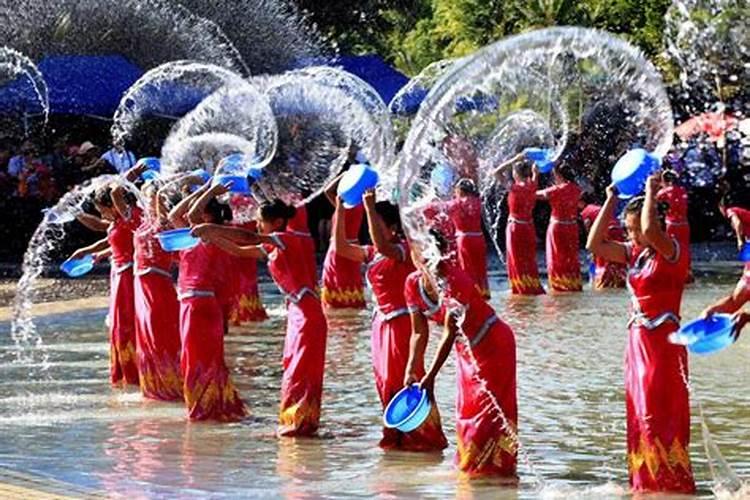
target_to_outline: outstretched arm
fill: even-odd
[[[359,245],[350,243],[346,238],[345,229],[345,210],[341,198],[336,197],[336,210],[333,218],[334,222],[333,235],[332,239],[336,254],[353,261],[358,262],[364,262],[366,257],[364,249]]]
[[[189,224],[186,216],[193,202],[205,193],[209,189],[208,185],[201,186],[202,187],[183,199],[169,212],[168,219],[172,226],[177,228],[188,227]]]
[[[213,237],[211,242],[226,252],[237,257],[248,258],[252,258],[258,260],[265,259],[266,255],[260,246],[254,245],[244,246],[238,244],[232,240],[220,237]]]
[[[521,160],[524,156],[524,152],[521,152],[497,166],[492,172],[492,175],[496,177],[502,175],[504,171],[510,169],[517,161]]]
[[[220,238],[226,240],[231,241],[240,246],[255,245],[266,243],[275,244],[273,238],[261,235],[253,231],[239,227],[218,224],[204,223],[193,227],[191,232],[193,236],[198,237],[207,241],[213,241]]]
[[[325,196],[331,204],[331,205],[335,207],[337,203],[337,192],[338,184],[345,173],[341,173],[334,178],[325,188],[324,192]]]
[[[401,248],[390,240],[387,236],[387,230],[385,223],[375,209],[375,190],[370,190],[364,194],[363,200],[368,223],[369,233],[374,246],[379,253],[386,257],[401,261],[406,258]]]
[[[443,335],[432,363],[427,373],[421,380],[420,385],[425,390],[432,396],[434,393],[434,385],[436,377],[449,355],[457,334],[456,316],[452,313],[446,313]]]
[[[673,260],[677,257],[678,249],[673,239],[665,232],[658,215],[656,196],[659,188],[660,178],[659,174],[653,174],[648,179],[646,186],[644,205],[641,214],[641,225],[644,237],[652,248],[660,254],[669,260]]]
[[[72,253],[69,259],[80,259],[86,255],[107,250],[109,247],[109,243],[106,237],[99,240],[92,244],[81,248]]]
[[[595,255],[610,262],[619,263],[627,263],[627,249],[625,245],[621,243],[608,240],[608,228],[616,207],[616,194],[614,186],[607,187],[607,198],[604,205],[599,212],[590,230],[588,235],[586,248]]]
[[[106,232],[109,227],[109,222],[101,218],[94,215],[83,212],[79,212],[81,213],[76,214],[76,219],[83,225],[89,229],[96,232]]]

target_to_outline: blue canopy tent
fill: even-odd
[[[393,97],[409,80],[409,78],[385,62],[383,59],[376,55],[371,54],[360,56],[342,56],[337,59],[336,64],[341,66],[345,70],[357,76],[368,83],[375,89],[386,104],[390,102]]]

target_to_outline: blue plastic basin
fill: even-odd
[[[157,179],[159,176],[159,172],[150,169],[143,172],[142,171],[141,178],[145,181],[149,181]]]
[[[744,244],[740,252],[739,251],[738,259],[743,262],[750,262],[750,240],[749,240],[744,243]]]
[[[669,339],[676,344],[686,345],[691,353],[704,355],[718,352],[735,342],[735,338],[732,334],[734,326],[730,315],[726,314],[715,314],[706,319],[700,318],[694,320],[686,324]]]
[[[242,194],[249,194],[251,185],[254,180],[250,180],[247,176],[235,175],[216,175],[213,179],[213,183],[226,185],[227,183],[231,183],[229,190],[231,193]]]
[[[187,250],[196,246],[201,240],[191,235],[191,228],[180,228],[162,232],[157,234],[161,247],[166,251],[170,252],[175,251]]]
[[[89,254],[79,259],[69,259],[63,262],[60,266],[60,270],[70,277],[75,278],[84,275],[93,269],[94,265],[94,260],[92,255]]]
[[[354,207],[362,203],[362,197],[366,191],[376,186],[379,179],[377,172],[365,164],[355,164],[350,167],[348,171],[344,174],[338,185],[338,194],[342,198],[345,207],[350,208]]]
[[[525,157],[535,163],[540,173],[546,174],[552,171],[554,165],[552,161],[552,151],[548,149],[538,148],[527,148],[524,152]]]
[[[202,169],[197,169],[191,172],[191,176],[196,176],[202,178],[203,182],[207,182],[211,180],[211,176],[206,170]]]
[[[426,391],[421,389],[418,384],[414,384],[404,388],[395,395],[388,404],[384,412],[383,418],[385,427],[390,428],[394,428],[403,432],[409,432],[418,428],[427,418],[431,409],[431,403]]]
[[[639,195],[643,192],[647,178],[660,167],[660,159],[645,150],[640,148],[636,148],[629,151],[620,158],[615,165],[611,173],[612,182],[616,185],[618,191],[621,197],[628,198]]]

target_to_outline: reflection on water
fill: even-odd
[[[114,498],[163,495],[233,497],[250,495],[293,498],[327,495],[432,496],[527,498],[536,495],[530,470],[520,464],[521,489],[507,489],[495,480],[466,481],[453,470],[455,373],[452,359],[438,378],[437,395],[447,434],[453,446],[441,454],[383,453],[379,448],[381,412],[374,386],[369,347],[370,312],[337,312],[330,320],[321,438],[277,440],[274,436],[278,403],[285,315],[281,299],[268,284],[262,290],[270,305],[271,320],[264,325],[234,329],[226,339],[228,361],[237,384],[254,415],[238,425],[188,424],[181,405],[144,401],[137,391],[115,391],[108,386],[107,344],[102,310],[54,315],[38,323],[49,346],[52,380],[29,380],[23,367],[6,363],[0,366],[0,466],[28,471],[99,490]],[[517,299],[495,289],[493,304],[517,332],[520,436],[536,470],[545,478],[544,497],[618,496],[627,492],[623,368],[627,300],[623,291]],[[712,435],[721,452],[740,477],[750,477],[750,394],[744,382],[750,378],[750,341],[746,339],[715,357],[691,358],[692,387],[702,402]],[[704,280],[687,290],[683,316],[695,316],[707,302],[733,287],[730,276],[720,282]],[[694,403],[691,454],[701,493],[710,493],[711,479],[700,435],[700,427]],[[7,321],[0,323],[0,348],[3,358],[12,347]]]

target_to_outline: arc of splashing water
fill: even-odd
[[[112,182],[122,183],[135,194],[139,205],[145,206],[138,190],[120,175],[102,175],[75,187],[60,199],[54,207],[47,212],[31,238],[23,259],[22,275],[17,284],[13,305],[13,318],[11,322],[11,337],[14,342],[14,362],[28,366],[32,374],[38,370],[43,374],[48,373],[49,363],[49,355],[43,340],[36,327],[32,311],[36,283],[49,261],[49,254],[65,235],[63,224],[72,221],[81,210],[81,204],[98,188]],[[40,354],[39,359],[35,354]]]
[[[0,49],[0,77],[2,72],[8,70],[9,76],[14,77],[24,76],[28,79],[41,106],[45,125],[48,123],[49,113],[49,99],[48,88],[45,80],[39,69],[27,56],[16,50],[10,47],[2,46]]]

